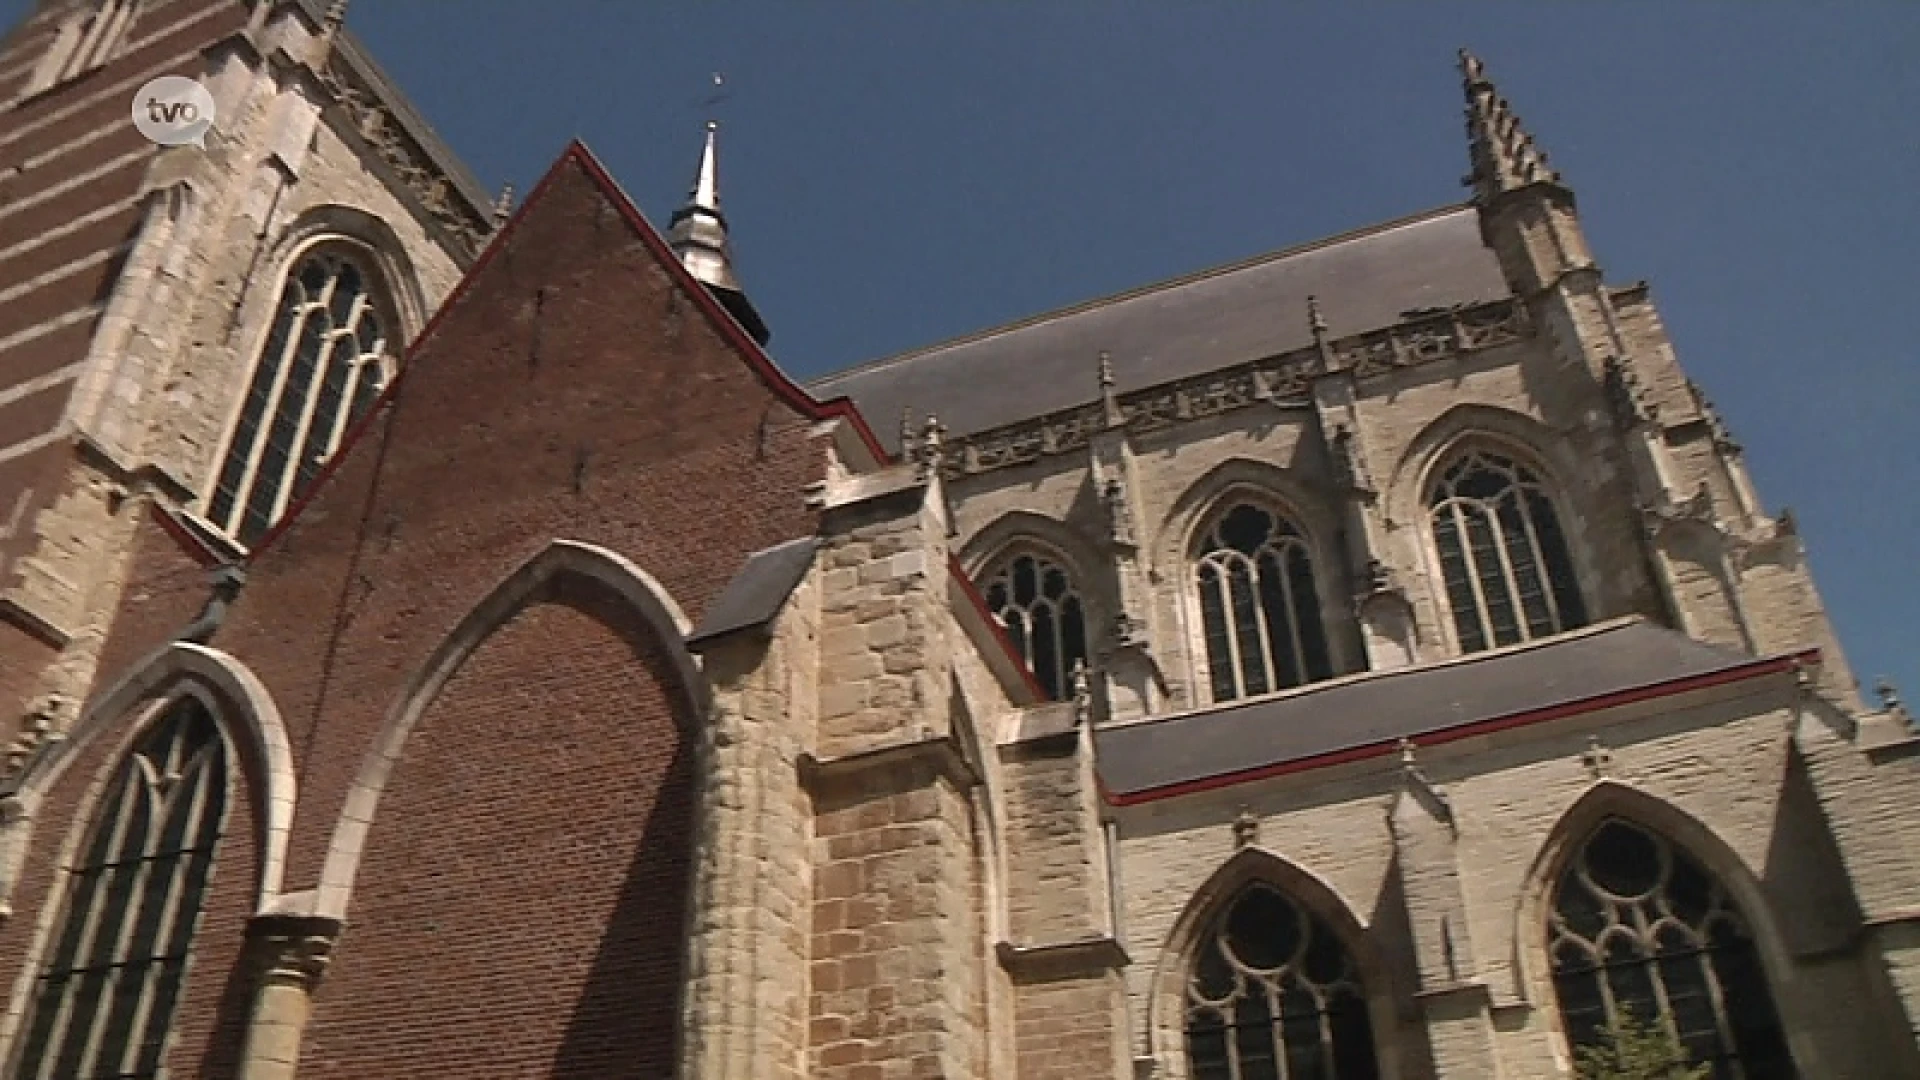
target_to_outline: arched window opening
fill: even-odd
[[[1275,889],[1257,884],[1242,892],[1201,940],[1187,989],[1187,1036],[1191,1076],[1196,1080],[1371,1080],[1379,1075],[1365,994],[1351,955],[1328,926]]]
[[[1196,552],[1195,573],[1213,700],[1223,701],[1294,687],[1332,677],[1332,667],[1307,540],[1292,522],[1261,507],[1241,502],[1219,515],[1202,535]]]
[[[1545,486],[1531,469],[1507,456],[1477,449],[1460,457],[1443,472],[1429,500],[1431,522],[1446,592],[1462,652],[1475,652],[1551,635],[1584,625],[1586,618],[1568,544]]]
[[[76,13],[58,32],[29,83],[29,93],[36,93],[88,73],[105,64],[118,54],[137,13],[140,0],[98,0],[84,10]]]
[[[1023,552],[1004,559],[984,578],[983,592],[989,608],[1050,699],[1063,701],[1072,691],[1073,670],[1088,660],[1087,618],[1084,603],[1068,571],[1060,563],[1037,553]]]
[[[1604,822],[1581,847],[1557,883],[1547,932],[1554,982],[1567,1036],[1574,1047],[1600,1045],[1602,1032],[1616,1027],[1630,1015],[1636,1023],[1655,1025],[1679,1039],[1695,1065],[1710,1065],[1714,1080],[1790,1080],[1797,1077],[1751,931],[1725,888],[1690,856],[1656,834],[1618,819]]]
[[[271,329],[254,370],[209,503],[208,518],[244,546],[255,544],[295,500],[301,498],[351,427],[372,406],[388,376],[388,324],[383,316],[377,277],[345,254],[331,249],[305,257],[286,281]]]
[[[154,1077],[160,1072],[162,1054],[181,994],[191,936],[204,898],[227,807],[227,746],[204,703],[186,696],[142,736],[109,783],[75,863],[67,869],[67,899],[37,980],[14,1074],[24,1080]]]

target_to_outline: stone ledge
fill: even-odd
[[[1018,945],[1004,941],[995,944],[995,954],[1001,966],[1019,983],[1054,981],[1096,975],[1129,967],[1131,960],[1124,947],[1113,937],[1097,936],[1061,942],[1033,945]]]
[[[55,649],[64,649],[72,639],[72,634],[30,610],[13,597],[0,596],[0,622],[16,626],[31,636]]]
[[[956,742],[949,737],[938,736],[929,738],[905,741],[831,758],[821,758],[809,753],[801,753],[797,766],[801,785],[812,795],[839,784],[857,780],[876,770],[897,769],[903,766],[925,765],[960,790],[967,790],[983,782]]]

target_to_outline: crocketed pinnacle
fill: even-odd
[[[1537,184],[1561,184],[1558,174],[1549,166],[1547,155],[1537,147],[1506,100],[1501,97],[1486,74],[1483,62],[1465,50],[1460,50],[1459,59],[1466,102],[1465,111],[1472,171],[1464,182],[1474,190],[1475,201],[1486,202],[1506,192]]]

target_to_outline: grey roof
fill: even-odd
[[[1592,628],[1586,632],[1523,648],[1438,665],[1389,671],[1243,704],[1095,731],[1099,771],[1111,794],[1124,795],[1440,732],[1461,726],[1753,663],[1754,657],[1697,642],[1680,633],[1635,620]]]
[[[964,436],[1092,402],[1098,395],[1098,353],[1109,351],[1118,391],[1123,393],[1289,352],[1312,344],[1307,297],[1316,297],[1335,339],[1402,322],[1404,312],[1500,299],[1510,293],[1494,255],[1482,242],[1477,213],[1458,205],[1156,285],[818,378],[807,386],[819,398],[850,396],[892,452],[902,410],[936,414],[951,433]]]
[[[688,647],[696,651],[725,635],[766,625],[777,615],[787,598],[804,577],[812,563],[817,544],[817,539],[808,535],[751,554],[707,610],[687,638]]]

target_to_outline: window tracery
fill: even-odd
[[[1241,893],[1201,940],[1187,988],[1187,1036],[1190,1072],[1194,1080],[1374,1080],[1379,1071],[1366,999],[1352,956],[1329,926],[1272,887],[1255,884]]]
[[[1216,516],[1201,537],[1196,550],[1194,571],[1213,700],[1224,701],[1293,687],[1332,677],[1332,665],[1316,587],[1310,550],[1304,535],[1290,520],[1259,505],[1240,501]]]
[[[156,1077],[182,989],[193,928],[203,902],[228,802],[227,747],[213,718],[199,698],[184,697],[140,738],[114,775],[93,818],[85,844],[67,871],[67,897],[35,984],[14,1073],[23,1080],[79,1080]]]
[[[389,324],[380,283],[372,272],[337,248],[308,254],[287,278],[270,331],[256,363],[209,502],[208,519],[243,545],[255,544],[307,489],[357,420],[370,409],[389,376]]]
[[[1458,457],[1441,473],[1428,501],[1431,528],[1447,599],[1461,650],[1469,653],[1555,634],[1582,626],[1587,620],[1565,534],[1545,485],[1532,469],[1508,456],[1477,448]]]
[[[1547,934],[1555,987],[1568,1040],[1576,1047],[1598,1044],[1603,1031],[1630,1014],[1640,1023],[1655,1024],[1677,1037],[1695,1064],[1710,1065],[1714,1080],[1790,1080],[1797,1076],[1750,929],[1725,887],[1685,852],[1653,832],[1614,818],[1603,823],[1584,843],[1557,882]]]
[[[100,0],[75,14],[58,32],[30,82],[30,94],[45,90],[99,68],[118,54],[138,12],[140,0]]]
[[[1089,657],[1086,606],[1069,572],[1063,564],[1038,552],[1023,551],[1004,558],[983,578],[983,592],[987,605],[1050,699],[1063,700],[1072,693],[1074,668],[1086,663]]]

